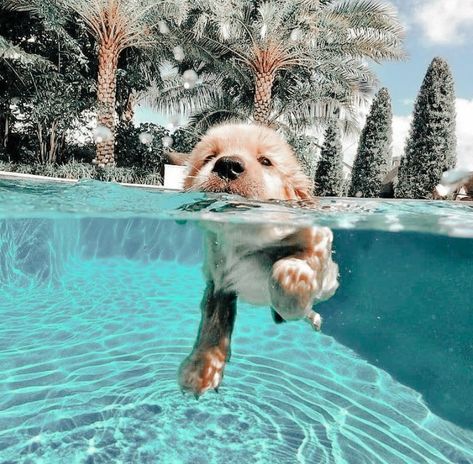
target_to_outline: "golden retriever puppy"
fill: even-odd
[[[228,224],[210,221],[202,224],[205,230],[206,254],[204,269],[207,286],[201,305],[201,324],[192,353],[180,364],[179,379],[181,388],[198,396],[210,389],[217,390],[222,380],[225,365],[230,355],[230,343],[236,312],[237,297],[252,304],[271,306],[275,322],[305,318],[317,330],[321,324],[320,315],[312,310],[313,303],[332,297],[338,286],[338,267],[332,260],[332,233],[327,227],[298,227],[285,222],[283,216],[277,216],[278,224]],[[185,189],[209,192],[224,192],[260,200],[312,200],[312,184],[302,171],[290,146],[273,130],[261,126],[241,124],[225,124],[211,129],[188,156],[174,155],[173,160],[187,165]]]

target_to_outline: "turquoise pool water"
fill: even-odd
[[[325,199],[313,210],[273,203],[259,204],[229,197],[143,191],[89,181],[72,186],[0,181],[0,463],[349,463],[473,463],[473,208],[468,204]],[[209,392],[198,401],[180,393],[175,376],[180,363],[191,350],[199,322],[199,304],[204,287],[201,269],[203,254],[199,220],[267,224],[280,222],[282,215],[294,224],[324,224],[334,229],[334,258],[340,267],[340,287],[334,297],[317,307],[325,320],[320,334],[299,321],[275,326],[268,309],[239,304],[232,354],[220,393]]]

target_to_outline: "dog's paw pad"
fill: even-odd
[[[219,347],[214,347],[191,354],[182,364],[179,373],[179,383],[183,391],[192,393],[197,397],[211,389],[218,390],[223,378],[223,372],[225,365],[225,355]]]
[[[317,289],[317,284],[316,273],[306,261],[295,258],[286,258],[276,262],[273,267],[273,278],[279,285],[284,292],[289,295],[304,295],[314,293]]]

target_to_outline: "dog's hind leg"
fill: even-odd
[[[216,290],[213,282],[208,282],[201,305],[201,321],[196,341],[192,352],[182,363],[179,370],[179,382],[183,391],[191,392],[197,397],[210,389],[217,390],[222,380],[225,364],[230,356],[230,344],[236,313],[236,304],[237,298],[236,294]]]

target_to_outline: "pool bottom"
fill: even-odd
[[[268,309],[240,305],[233,343],[233,356],[219,394],[209,393],[198,401],[180,393],[176,380],[178,365],[191,349],[199,321],[198,304],[204,287],[199,267],[161,261],[148,264],[121,258],[114,259],[69,260],[59,285],[34,285],[28,288],[6,288],[1,312],[0,345],[0,462],[43,462],[49,464],[68,462],[122,463],[295,463],[473,463],[473,432],[463,430],[431,413],[417,392],[400,384],[383,371],[370,365],[330,337],[313,331],[304,323],[273,325]]]

